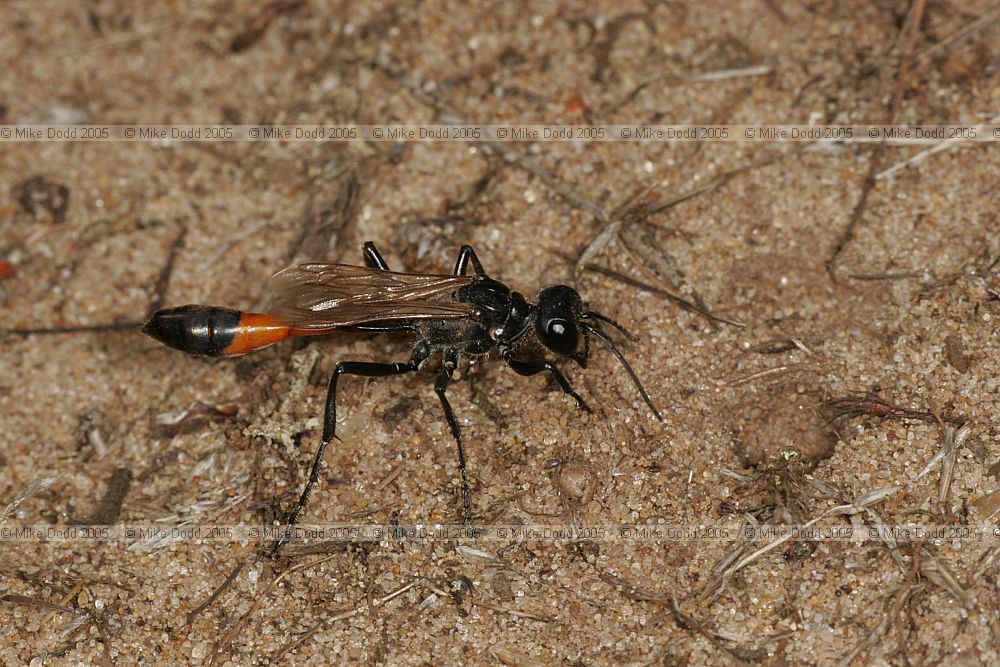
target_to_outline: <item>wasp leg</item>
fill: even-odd
[[[445,357],[444,368],[436,379],[435,390],[438,395],[444,410],[447,421],[457,446],[458,457],[461,476],[463,497],[463,517],[467,525],[472,525],[471,504],[471,489],[468,477],[464,444],[461,436],[460,427],[446,394],[447,388],[451,381],[458,364],[458,353],[454,350],[447,350]]]
[[[463,245],[460,250],[454,272],[455,275],[466,275],[470,261],[476,274],[482,276],[486,276],[485,271],[473,248],[468,245]]]
[[[588,413],[594,412],[585,401],[572,387],[569,381],[559,368],[551,362],[543,360],[531,361],[522,361],[506,358],[506,363],[517,373],[523,376],[531,376],[543,372],[549,372],[559,385],[563,392],[573,397],[581,409]]]
[[[587,368],[590,354],[590,339],[589,332],[584,331],[584,349],[582,355],[577,360],[578,364],[583,368]]]
[[[364,243],[362,248],[366,265],[370,268],[386,271],[390,270],[387,263],[373,242],[369,241]]]
[[[385,377],[404,374],[418,370],[419,365],[430,355],[429,345],[422,343],[417,346],[411,356],[411,361],[404,363],[357,362],[339,362],[331,378],[326,399],[322,440],[314,458],[309,478],[295,507],[288,517],[284,531],[274,546],[273,556],[277,557],[281,548],[291,537],[291,530],[297,522],[299,515],[306,505],[313,488],[318,481],[325,451],[329,444],[336,436],[336,390],[339,377],[343,374],[371,377]]]

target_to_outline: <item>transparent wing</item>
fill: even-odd
[[[459,319],[471,316],[473,309],[471,305],[447,299],[453,292],[475,280],[474,276],[399,273],[349,265],[325,263],[306,263],[280,271],[272,277],[269,285],[277,297],[271,314],[285,323],[299,329],[330,329],[350,327],[372,322],[414,319]]]

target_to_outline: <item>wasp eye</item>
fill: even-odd
[[[577,350],[579,336],[576,327],[571,321],[559,318],[551,318],[544,322],[539,332],[542,343],[551,350],[564,355],[572,354]]]

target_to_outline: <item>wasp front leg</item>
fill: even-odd
[[[520,361],[505,356],[506,363],[517,373],[523,376],[532,376],[544,372],[550,373],[560,387],[563,392],[574,398],[579,408],[588,413],[593,413],[593,411],[583,398],[573,389],[568,379],[554,363],[545,360],[527,361]]]

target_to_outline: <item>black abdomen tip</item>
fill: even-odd
[[[187,305],[179,307],[158,310],[142,328],[142,332],[167,346],[193,355],[222,356],[236,335],[242,314],[235,310],[218,307],[195,305]]]

